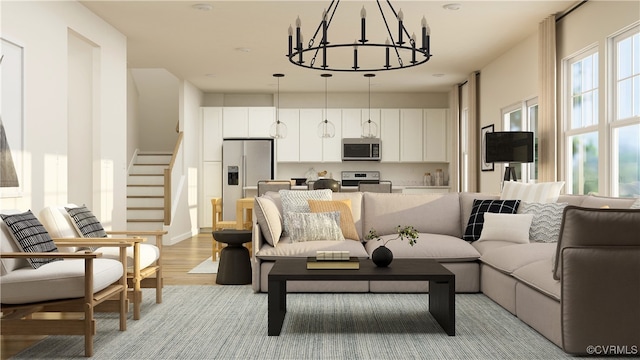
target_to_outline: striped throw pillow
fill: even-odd
[[[27,212],[17,214],[5,215],[0,215],[5,224],[9,229],[11,235],[18,246],[23,252],[58,252],[56,245],[44,227],[40,222],[29,209]],[[51,262],[64,260],[61,258],[28,258],[27,260],[34,269]]]
[[[545,203],[549,203],[556,202],[564,185],[565,181],[555,182],[547,182],[532,184],[523,183],[511,181],[505,181],[501,194],[500,200],[518,200],[530,202]]]

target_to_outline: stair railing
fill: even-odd
[[[172,200],[177,194],[177,188],[174,188],[172,178],[179,178],[182,176],[183,168],[183,155],[182,157],[183,148],[182,144],[183,140],[183,132],[179,132],[178,136],[169,165],[164,171],[164,225],[170,225],[171,219]]]

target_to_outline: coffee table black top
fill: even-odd
[[[217,231],[213,231],[212,234],[215,240],[219,242],[225,243],[231,245],[240,245],[252,241],[252,230],[243,230],[225,229]]]
[[[280,259],[276,261],[268,276],[269,280],[379,280],[383,281],[402,280],[415,280],[448,281],[455,278],[455,275],[435,260],[429,259],[394,259],[392,263],[387,267],[377,267],[370,259],[360,259],[360,269],[306,269],[306,258],[292,258],[290,259]]]

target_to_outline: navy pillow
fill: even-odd
[[[475,241],[479,239],[482,231],[484,220],[484,213],[487,212],[496,213],[515,214],[521,201],[519,200],[481,200],[475,199],[473,205],[472,210],[465,232],[462,239],[469,242]]]
[[[29,209],[27,212],[9,215],[0,215],[5,224],[9,229],[12,236],[20,249],[24,252],[58,252],[57,248],[55,244],[45,228],[33,214]],[[51,262],[64,260],[61,258],[28,258],[27,260],[34,269]]]

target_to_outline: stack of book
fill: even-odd
[[[307,269],[359,269],[359,261],[357,257],[349,257],[349,251],[316,251],[316,257],[307,257]]]

